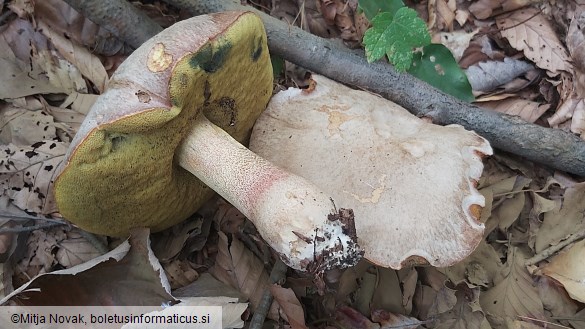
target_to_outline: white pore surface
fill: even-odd
[[[290,89],[273,97],[267,109],[257,122],[251,140],[250,149],[270,161],[310,181],[335,199],[337,208],[352,208],[355,213],[357,232],[360,244],[365,250],[365,257],[377,264],[399,269],[410,256],[422,256],[433,266],[448,266],[462,259],[472,252],[482,238],[483,225],[473,218],[470,208],[474,205],[484,206],[484,197],[474,189],[474,182],[479,179],[483,168],[481,156],[492,154],[492,149],[484,138],[457,125],[440,126],[425,122],[394,103],[366,92],[353,90],[323,77],[313,75],[318,85],[310,94],[297,89]]]

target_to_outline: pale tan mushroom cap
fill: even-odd
[[[365,250],[365,257],[374,263],[398,269],[410,262],[421,263],[421,257],[434,266],[448,266],[464,258],[474,250],[482,238],[484,226],[477,220],[485,198],[474,188],[483,170],[482,156],[493,154],[489,143],[482,137],[457,125],[440,126],[425,122],[394,103],[366,92],[354,90],[323,77],[314,75],[317,86],[310,94],[297,89],[289,89],[274,96],[267,109],[257,121],[251,138],[250,149],[270,161],[312,182],[343,206],[354,209],[359,243]]]
[[[254,122],[269,100],[272,90],[272,69],[267,47],[267,40],[262,22],[255,14],[248,12],[226,12],[192,18],[177,23],[146,42],[121,65],[112,77],[105,93],[98,98],[74,139],[55,183],[55,192],[59,209],[63,216],[89,232],[123,237],[132,227],[145,226],[156,232],[182,221],[194,213],[214,192],[177,164],[175,150],[200,112],[204,112],[208,119],[229,133],[240,142],[245,141]]]

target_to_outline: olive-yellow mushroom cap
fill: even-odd
[[[248,12],[226,12],[195,17],[175,24],[149,40],[126,59],[113,75],[105,92],[99,97],[74,138],[55,184],[55,193],[59,209],[63,216],[85,230],[95,233],[116,236],[126,236],[131,228],[140,226],[149,227],[154,231],[162,230],[185,219],[194,213],[214,192],[176,162],[175,151],[192,124],[201,113],[242,143],[248,138],[251,127],[268,102],[272,89],[272,71],[263,24],[255,14]]]

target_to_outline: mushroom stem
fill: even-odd
[[[334,267],[345,267],[354,265],[361,257],[363,253],[357,244],[353,220],[353,210],[337,210],[333,200],[311,183],[274,165],[250,151],[235,140],[226,132],[206,119],[204,115],[200,115],[176,153],[179,165],[193,174],[237,208],[254,223],[260,234],[279,255],[288,266],[300,270],[317,271]]]

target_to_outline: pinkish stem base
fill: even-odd
[[[204,116],[200,116],[178,150],[177,157],[181,166],[193,174],[237,208],[254,223],[259,232],[267,242],[281,257],[287,265],[298,270],[315,271],[338,267],[345,267],[353,265],[360,259],[363,252],[358,246],[353,219],[353,212],[345,210],[337,211],[333,200],[303,178],[289,173],[258,156],[237,142],[223,130],[208,121]]]

